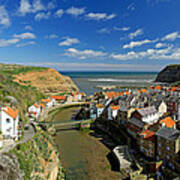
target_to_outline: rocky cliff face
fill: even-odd
[[[7,157],[4,155],[1,156],[0,163],[0,177],[3,177],[5,171],[7,171],[6,175],[13,177],[15,177],[11,179],[19,180],[23,179],[26,180],[30,180],[28,179],[34,180],[38,179],[47,180],[57,180],[57,179],[61,180],[63,176],[62,167],[59,160],[59,155],[57,151],[56,147],[51,136],[49,136],[47,132],[39,131],[32,139],[25,143],[18,145],[12,150],[8,153],[10,155]],[[2,157],[7,158],[5,159],[9,160],[4,163]],[[1,169],[6,169],[2,172]]]
[[[69,77],[61,75],[60,73],[53,69],[48,68],[41,71],[31,71],[24,73],[20,73],[13,76],[14,77],[14,81],[22,85],[26,86],[30,85],[37,88],[37,89],[43,93],[50,94],[54,94],[64,92],[71,92],[78,91],[78,89],[77,87]]]
[[[24,178],[24,172],[20,169],[20,165],[18,161],[16,156],[12,154],[3,154],[1,155],[0,156],[0,179],[4,180],[8,180],[12,179],[13,180],[23,180]]]
[[[180,81],[180,64],[178,65],[170,65],[164,68],[158,75],[155,81],[158,82],[162,82],[171,83],[175,82]]]

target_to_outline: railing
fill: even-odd
[[[51,124],[61,126],[69,126],[78,124],[82,124],[94,121],[94,119],[86,119],[88,120],[84,120],[72,121],[58,122],[35,122],[38,124]]]

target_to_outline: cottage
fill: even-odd
[[[120,106],[118,105],[111,105],[108,109],[108,119],[111,120],[115,119],[117,117],[118,111],[120,108]]]
[[[74,101],[82,101],[82,99],[86,96],[84,92],[78,92],[74,94],[73,93]]]
[[[16,140],[18,139],[18,131],[19,115],[19,111],[11,108],[9,107],[2,107],[1,111],[0,112],[0,129],[2,133],[2,135],[6,138],[12,138]]]
[[[118,124],[125,125],[126,125],[128,121],[131,116],[131,114],[136,110],[134,108],[128,107],[120,107],[119,111],[118,109],[118,114],[116,119],[118,123]]]
[[[138,135],[143,131],[146,124],[142,121],[141,120],[134,117],[131,117],[128,121],[127,128],[127,132],[135,139],[137,139]]]
[[[145,123],[149,124],[150,125],[155,124],[153,123],[157,123],[159,118],[158,113],[154,106],[148,106],[150,107],[140,108],[142,109],[137,109],[132,115],[132,116],[137,118],[138,119],[139,119]]]
[[[65,103],[65,102],[67,99],[67,97],[65,96],[51,96],[51,98],[53,102],[53,106],[55,106],[58,102],[58,104]]]
[[[45,105],[47,109],[53,106],[54,102],[54,100],[50,99],[42,99],[41,101],[44,105],[45,103]]]
[[[170,96],[170,97],[166,99],[167,108],[167,112],[168,112],[175,117],[173,118],[176,119],[178,115],[178,110],[179,102],[180,102],[179,98],[174,96]]]
[[[163,127],[156,133],[157,139],[157,160],[163,160],[163,164],[166,166],[168,166],[173,169],[176,169],[180,171],[180,155],[179,157],[180,149],[180,131],[176,129]]]
[[[176,122],[175,121],[170,118],[172,117],[167,117],[163,119],[160,121],[160,125],[161,123],[162,127],[173,128],[175,129],[176,127]]]
[[[154,132],[147,129],[143,131],[142,131],[139,136],[138,140],[139,148],[140,146],[140,151],[146,156],[151,158],[155,158],[155,154],[156,156],[155,152],[156,148],[155,150],[156,140],[155,134]]]
[[[96,109],[97,115],[97,117],[100,117],[104,109],[104,105],[102,104],[97,104],[96,107],[97,111]]]
[[[36,103],[34,104],[28,108],[28,112],[30,117],[35,117],[36,118],[40,115],[41,111],[41,107],[37,104]]]
[[[162,117],[166,112],[167,114],[167,106],[165,102],[161,100],[162,101],[156,101],[152,103],[156,108],[158,112],[159,117]]]

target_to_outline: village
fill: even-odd
[[[116,141],[119,146],[113,147],[112,150],[119,162],[119,171],[123,172],[132,178],[137,177],[148,172],[155,173],[158,177],[163,176],[161,169],[167,169],[171,172],[179,174],[180,170],[180,97],[180,87],[168,87],[157,85],[148,88],[128,89],[118,92],[109,91],[103,92],[98,92],[91,96],[87,96],[83,93],[66,94],[62,95],[52,96],[34,103],[27,110],[28,123],[39,121],[43,114],[50,109],[58,107],[59,105],[68,104],[75,102],[85,102],[86,106],[82,108],[77,115],[76,120],[82,120],[90,118],[94,120],[94,126],[110,136]],[[0,120],[0,126],[1,136],[0,145],[1,149],[6,148],[8,140],[15,144],[22,136],[22,128],[19,111],[13,107],[9,106],[1,107]],[[83,110],[85,117],[81,116]],[[26,130],[27,126],[23,128]]]
[[[171,173],[175,172],[180,173],[180,97],[180,87],[167,87],[156,85],[148,88],[130,89],[126,89],[125,91],[117,92],[105,92],[95,93],[93,97],[93,101],[89,110],[91,118],[96,118],[96,126],[104,132],[110,135],[121,146],[115,147],[113,151],[120,163],[120,171],[125,170],[133,166],[128,157],[133,155],[137,158],[139,155],[139,161],[135,165],[141,165],[140,167],[145,167],[145,163],[149,173],[156,173],[158,177],[163,176],[160,169],[169,169]],[[131,173],[132,177],[141,174],[144,170],[140,169]],[[140,161],[143,161],[142,165]]]

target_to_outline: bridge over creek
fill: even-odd
[[[85,120],[77,120],[67,121],[61,122],[63,121],[59,122],[35,122],[40,125],[41,125],[45,124],[43,125],[47,124],[51,124],[56,126],[59,128],[55,128],[59,130],[64,128],[68,128],[72,129],[75,125],[81,125],[91,123],[96,120],[94,119],[87,119]]]

